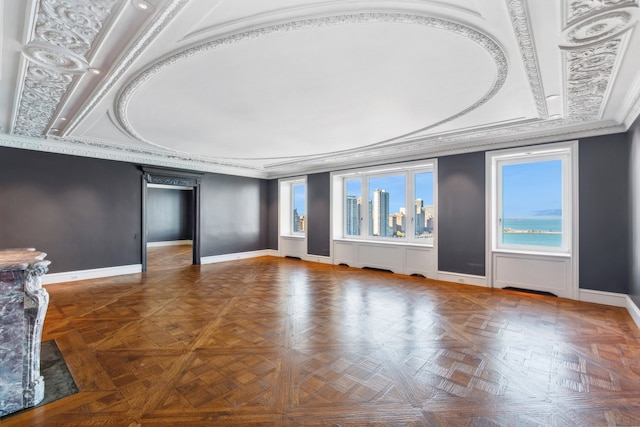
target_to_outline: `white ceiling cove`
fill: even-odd
[[[495,148],[626,131],[640,113],[640,35],[638,31],[639,6],[636,0],[369,0],[0,0],[3,18],[0,87],[0,145],[184,169],[271,178]]]

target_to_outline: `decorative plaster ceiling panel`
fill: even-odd
[[[362,147],[388,140],[461,117],[483,104],[498,92],[507,75],[506,59],[498,46],[484,34],[464,26],[439,19],[403,14],[367,13],[306,20],[266,27],[211,41],[171,56],[141,73],[124,92],[118,109],[123,126],[134,137],[174,150],[210,156],[213,145],[218,156],[232,158],[259,157],[306,156]],[[456,56],[448,55],[450,51],[459,52]],[[261,145],[253,146],[260,139]]]

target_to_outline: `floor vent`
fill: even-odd
[[[371,267],[363,267],[363,269],[368,270],[376,271],[380,272],[384,272],[393,273],[393,271],[388,269],[377,268]]]
[[[550,292],[534,290],[527,289],[523,288],[511,287],[506,287],[502,289],[533,294],[540,295],[556,297],[558,296]]]
[[[427,277],[422,274],[418,273],[414,273],[410,275],[413,277],[425,278]]]
[[[285,256],[285,258],[299,260],[301,260],[301,258],[297,256],[287,256],[289,255]]]
[[[348,264],[344,263],[340,263],[337,265],[341,266],[350,267]]]

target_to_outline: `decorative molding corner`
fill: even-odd
[[[602,117],[602,113],[610,92],[610,82],[616,71],[619,58],[624,50],[624,36],[637,23],[638,9],[636,1],[620,0],[605,0],[598,2],[583,0],[569,0],[567,23],[571,25],[563,31],[563,42],[559,47],[564,51],[567,84],[566,88],[567,110],[568,117],[583,120],[596,120]]]
[[[137,264],[133,265],[111,267],[94,269],[75,271],[47,274],[43,276],[42,283],[46,285],[67,282],[93,279],[109,277],[121,275],[134,274],[142,272],[142,264]]]
[[[139,55],[163,29],[167,27],[182,8],[189,0],[170,0],[144,33],[140,36],[136,42],[126,53],[112,70],[107,78],[96,91],[94,96],[80,109],[74,118],[65,129],[61,136],[66,137],[75,130],[80,123],[81,123],[123,76]]]
[[[76,75],[86,72],[88,68],[87,56],[117,0],[40,0],[37,12],[37,21],[30,37],[32,41],[23,48],[24,61],[26,63],[21,92],[11,132],[17,135],[35,137],[43,136],[57,108],[74,79]]]
[[[393,23],[426,26],[452,32],[467,38],[482,47],[494,60],[497,71],[496,78],[492,86],[482,98],[463,110],[436,123],[389,140],[370,145],[369,147],[373,147],[411,136],[436,127],[465,115],[477,109],[491,99],[505,83],[508,73],[508,61],[501,47],[488,35],[470,27],[459,23],[414,13],[388,12],[361,12],[301,19],[262,27],[217,38],[180,51],[157,62],[139,73],[124,89],[116,101],[115,115],[123,130],[136,140],[152,145],[157,145],[137,133],[127,116],[128,105],[136,91],[157,74],[169,67],[200,54],[239,43],[269,36],[275,34],[299,31],[312,28],[367,23]]]

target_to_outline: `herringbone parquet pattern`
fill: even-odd
[[[189,248],[158,248],[149,252],[149,273],[49,286],[51,300],[43,338],[56,340],[81,391],[76,395],[0,420],[2,426],[90,426],[329,425],[354,426],[601,426],[640,425],[640,333],[624,309],[548,297],[474,287],[378,272],[268,257],[198,267],[188,265]]]

